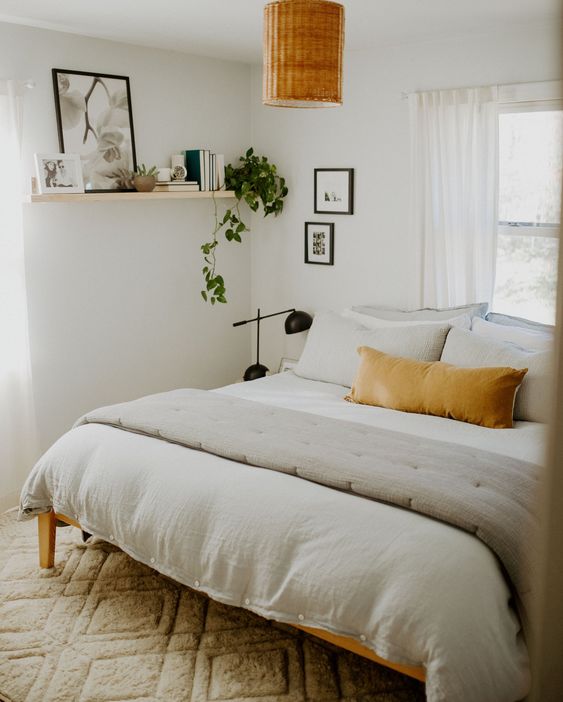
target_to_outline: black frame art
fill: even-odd
[[[352,215],[354,208],[354,168],[315,168],[314,173],[314,213],[319,214],[333,214]]]
[[[129,78],[125,76],[54,68],[52,74],[60,152],[79,154],[81,161],[85,192],[110,192],[118,190],[130,190],[130,173],[136,170],[137,165]]]
[[[304,241],[304,261],[306,264],[327,265],[334,265],[334,223],[320,222],[305,222]],[[311,228],[318,228],[318,231],[310,231]],[[312,240],[310,242],[310,236],[312,236]],[[314,239],[318,236],[318,240]]]

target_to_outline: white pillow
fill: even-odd
[[[487,312],[488,307],[488,303],[474,303],[474,304],[445,308],[427,308],[412,310],[404,310],[382,307],[366,305],[362,306],[354,306],[352,311],[394,321],[431,321],[435,323],[449,319],[463,314],[467,314],[471,317],[477,316],[484,317]]]
[[[385,328],[374,330],[367,329],[356,322],[333,312],[326,312],[315,316],[302,355],[294,371],[296,375],[306,378],[351,387],[360,361],[357,351],[358,346],[365,345],[393,355],[401,356],[418,360],[431,361],[439,360],[450,325],[444,323],[411,327]]]
[[[481,337],[473,332],[452,328],[447,338],[440,361],[463,367],[510,367],[518,369],[529,368],[516,397],[514,419],[538,422],[548,422],[550,418],[550,406],[551,390],[553,385],[552,374],[553,354],[546,351],[539,352],[528,351],[511,344]]]
[[[346,309],[342,312],[343,316],[353,320],[370,329],[376,329],[392,327],[421,326],[419,325],[435,325],[439,323],[446,324],[468,330],[471,328],[471,318],[468,313],[460,314],[447,319],[439,320],[394,320],[378,317],[375,310],[372,314],[366,314],[358,312],[353,309]]]
[[[504,342],[510,342],[528,350],[541,351],[547,351],[553,349],[553,336],[546,332],[534,331],[520,327],[498,324],[474,317],[472,323],[471,330],[479,336]]]

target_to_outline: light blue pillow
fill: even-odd
[[[521,318],[494,312],[490,312],[486,315],[485,320],[500,325],[521,327],[525,329],[554,334],[554,326],[544,324]]]

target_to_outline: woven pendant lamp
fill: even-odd
[[[333,107],[342,105],[342,78],[344,31],[344,8],[341,4],[327,0],[280,0],[267,4],[264,9],[263,74],[263,103],[270,106],[307,108],[318,107]]]

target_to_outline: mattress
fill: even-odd
[[[528,656],[518,619],[510,605],[510,592],[494,554],[472,535],[415,513],[348,494],[296,478],[106,426],[93,424],[76,427],[61,438],[39,461],[23,490],[22,505],[48,504],[157,570],[222,602],[246,608],[271,619],[321,628],[358,639],[386,660],[426,667],[428,700],[516,701],[527,694],[529,686]],[[348,404],[342,399],[347,389],[285,373],[249,383],[232,385],[216,391],[264,403],[473,446],[526,460],[541,462],[545,435],[543,425],[519,423],[511,430],[492,430],[443,419]]]

